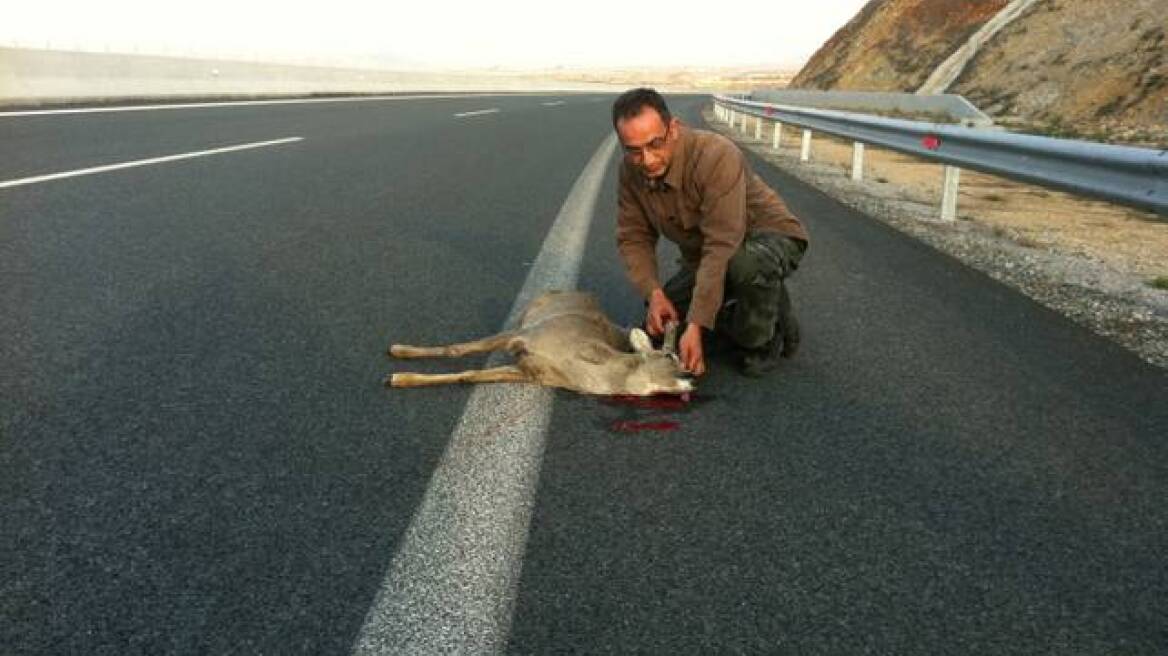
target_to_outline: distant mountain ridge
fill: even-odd
[[[1013,127],[1061,135],[1161,145],[1168,141],[1168,0],[1039,0],[984,43],[948,90],[963,95],[1000,122]],[[873,0],[821,47],[792,81],[792,88],[855,90],[915,91],[941,63],[1009,3],[1005,0]]]

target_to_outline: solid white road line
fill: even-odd
[[[120,106],[77,108],[68,108],[41,110],[20,110],[0,112],[0,118],[11,117],[68,114],[76,114],[144,111],[180,109],[230,107],[237,106],[350,102],[360,102],[398,100],[433,99],[454,99],[495,96],[499,94],[483,93],[482,94],[429,94],[320,98],[305,98],[188,103],[181,103],[150,105]]]
[[[502,653],[508,641],[553,397],[551,390],[533,385],[494,384],[475,387],[422,501],[401,542],[354,645],[353,654]],[[564,203],[515,302],[504,328],[514,326],[527,302],[548,289],[574,289],[599,190],[616,144],[614,135],[604,141],[580,175]],[[491,357],[487,366],[502,364],[503,357]]]
[[[454,116],[459,118],[466,117],[488,114],[496,113],[500,111],[499,108],[492,108],[490,109],[479,110],[459,113],[454,114]]]
[[[128,168],[155,164],[262,147],[300,141],[303,137],[290,137],[280,139],[236,145],[207,150],[132,161],[25,178],[5,181],[0,181],[0,188],[4,188],[36,183],[59,179],[93,174]]]

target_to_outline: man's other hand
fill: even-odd
[[[647,333],[655,338],[663,335],[666,323],[670,321],[680,321],[679,313],[660,287],[650,294],[646,325]]]
[[[702,376],[705,372],[705,366],[703,352],[701,326],[696,323],[690,322],[679,341],[679,358],[684,369],[696,376]]]

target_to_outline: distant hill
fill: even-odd
[[[1039,0],[985,43],[947,91],[961,94],[1002,123],[1020,129],[1072,136],[1163,145],[1168,141],[1168,0]],[[790,84],[794,88],[915,91],[942,62],[1009,3],[1005,0],[873,0],[821,47]]]

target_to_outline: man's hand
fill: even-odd
[[[679,341],[679,358],[684,369],[696,376],[702,376],[705,372],[701,328],[699,324],[690,322]]]
[[[646,327],[648,334],[654,337],[663,336],[666,323],[670,321],[680,321],[679,315],[675,307],[665,294],[662,289],[658,288],[653,291],[649,298],[648,312],[646,322]]]

